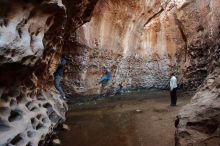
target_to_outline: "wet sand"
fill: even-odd
[[[147,91],[143,90],[145,91],[134,92],[125,95],[106,98],[102,100],[92,101],[84,103],[75,103],[70,105],[70,110],[67,115],[67,119],[66,124],[70,126],[71,131],[61,131],[58,136],[61,141],[61,146],[175,146],[174,137],[175,129],[174,122],[177,114],[181,107],[188,103],[192,95],[185,93],[179,93],[176,107],[169,107],[170,101],[169,91]]]

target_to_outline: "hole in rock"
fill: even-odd
[[[25,142],[21,135],[19,134],[17,135],[12,139],[10,143],[13,145],[21,145]]]
[[[22,36],[22,31],[21,27],[18,27],[17,29],[20,39]],[[14,56],[13,54],[12,56]]]
[[[200,24],[197,28],[197,32],[204,31],[204,27],[201,25]]]
[[[28,101],[30,102],[26,103],[26,108],[27,106],[28,110],[33,111],[37,111],[39,108],[35,105],[33,101]]]
[[[29,101],[28,104],[27,102],[25,106],[30,110],[33,105],[32,101]]]
[[[37,111],[39,109],[35,106],[31,108],[30,111]]]
[[[51,23],[53,19],[53,17],[49,17],[46,22],[46,24],[48,27]]]
[[[219,122],[217,120],[213,119],[208,119],[210,120],[205,120],[197,122],[189,122],[188,121],[187,126],[191,128],[199,131],[200,132],[207,134],[212,134],[217,130],[219,126]]]
[[[22,95],[20,95],[16,97],[17,103],[21,103],[26,101],[26,100],[25,96],[21,94]]]
[[[38,120],[42,117],[41,113],[40,115],[39,113],[36,117]]]
[[[17,101],[14,99],[13,98],[10,102],[10,107],[15,106],[17,105]]]
[[[42,106],[45,108],[47,108],[47,114],[49,115],[54,111],[52,105],[50,103],[46,103]]]
[[[8,119],[10,123],[11,122],[12,122],[16,121],[21,120],[23,116],[21,115],[23,115],[22,111],[18,110],[12,110]]]
[[[47,108],[52,108],[52,105],[50,103],[46,103],[42,105],[44,106],[42,107]]]
[[[30,142],[29,142],[25,145],[28,146],[35,146]]]
[[[36,130],[38,130],[45,127],[44,126],[42,123],[40,123],[36,126]]]
[[[35,37],[36,36],[40,33],[40,29],[39,27],[35,33]]]
[[[36,125],[37,127],[38,122],[35,118],[31,118],[31,122],[33,129],[36,129]]]
[[[36,97],[36,93],[35,92],[31,92],[30,97],[30,98],[34,99]]]

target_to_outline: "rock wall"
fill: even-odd
[[[62,101],[54,90],[50,88],[51,82],[45,81],[49,78],[56,67],[52,64],[50,64],[51,60],[58,62],[58,56],[54,58],[54,54],[60,52],[61,48],[57,47],[59,43],[53,44],[53,48],[47,44],[56,39],[48,37],[47,32],[57,29],[60,29],[61,23],[55,22],[58,16],[61,21],[65,14],[65,8],[61,1],[21,1],[7,1],[1,0],[0,3],[1,10],[0,15],[0,140],[0,145],[24,145],[28,146],[43,145],[46,138],[47,138],[47,134],[52,133],[57,124],[65,120],[66,107],[64,101]]]
[[[207,51],[208,43],[206,39],[206,32],[210,31],[205,12],[209,12],[208,1],[201,1],[159,0],[149,1],[151,0],[140,0],[136,1],[128,0],[121,1],[109,0],[99,0],[92,15],[91,21],[83,25],[77,29],[73,45],[68,47],[75,51],[66,50],[72,59],[70,64],[65,83],[66,87],[66,92],[72,95],[90,95],[104,93],[114,93],[117,89],[120,81],[125,80],[128,88],[134,89],[141,88],[157,88],[164,89],[168,88],[170,73],[173,72],[177,73],[179,84],[185,89],[194,90],[200,85],[207,75]],[[112,80],[103,92],[101,86],[97,84],[100,77],[99,69],[103,63],[109,66],[112,72]]]
[[[176,29],[175,21],[173,16],[166,4],[158,0],[152,1],[139,0],[135,2],[131,0],[118,1],[112,0],[100,0],[96,6],[92,16],[91,21],[77,29],[75,43],[72,47],[74,51],[69,52],[73,58],[66,80],[66,86],[67,92],[74,96],[74,94],[87,95],[99,94],[102,92],[112,93],[117,88],[119,83],[123,80],[125,80],[128,87],[133,89],[142,88],[167,88],[170,72],[176,70],[176,59],[175,55],[177,46],[184,44],[180,34]],[[103,63],[110,67],[112,74],[112,79],[105,91],[101,91],[101,87],[97,84],[100,78],[99,70]],[[175,43],[179,40],[179,44]]]
[[[65,120],[65,114],[68,108],[65,102],[60,98],[59,93],[53,88],[53,74],[58,64],[61,53],[65,43],[64,38],[67,38],[69,33],[68,26],[70,25],[70,20],[75,23],[71,23],[73,28],[76,28],[78,23],[84,23],[84,18],[87,22],[89,20],[89,16],[83,14],[86,12],[90,14],[92,10],[91,6],[94,2],[88,4],[88,1],[81,0],[77,1],[45,0],[34,0],[30,1],[22,0],[13,0],[9,1],[5,0],[0,0],[0,140],[0,146],[9,145],[34,146],[47,144],[45,140],[52,135],[54,128]],[[68,13],[77,8],[82,10],[80,14],[76,13]]]
[[[113,93],[121,80],[125,80],[129,88],[149,88],[153,87],[166,89],[170,72],[176,72],[180,84],[184,89],[191,90],[198,89],[190,104],[183,108],[178,117],[176,124],[177,128],[176,135],[176,145],[218,145],[219,137],[219,107],[218,103],[219,91],[219,35],[220,27],[219,18],[220,12],[218,8],[220,2],[213,0],[153,0],[155,1],[141,0],[136,1],[128,0],[121,1],[111,0],[99,0],[92,15],[91,21],[78,28],[74,37],[72,45],[64,50],[69,53],[70,61],[65,83],[66,87],[66,92],[72,95],[95,95],[105,93]],[[112,80],[104,90],[97,83],[100,77],[99,70],[103,62],[111,68],[112,74]],[[73,51],[70,51],[71,47]]]
[[[220,18],[219,20],[220,12],[219,8],[220,2],[218,1],[211,0],[207,1],[190,1],[186,7],[182,8],[182,12],[191,12],[193,10],[194,13],[190,13],[190,18],[195,22],[201,25],[195,29],[189,29],[193,24],[189,22],[184,24],[187,31],[188,28],[188,33],[195,31],[198,31],[197,35],[191,36],[191,43],[188,48],[191,58],[196,58],[200,65],[199,67],[194,65],[197,62],[191,61],[191,68],[197,67],[202,70],[198,72],[204,71],[207,72],[208,76],[197,91],[190,104],[184,107],[180,112],[176,121],[176,125],[177,129],[176,134],[176,145],[184,146],[189,145],[210,146],[219,145],[219,121],[219,88],[220,82],[219,77],[220,73],[219,66],[219,61],[220,53],[219,55],[220,45],[219,37],[220,29]],[[192,14],[196,14],[201,17],[192,17]],[[198,71],[191,75],[197,76]],[[200,7],[190,7],[193,5],[197,5]],[[205,56],[201,53],[205,51]],[[185,14],[183,18],[188,15]],[[185,20],[189,18],[189,17],[186,17]],[[201,58],[205,57],[205,59]]]

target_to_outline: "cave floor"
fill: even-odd
[[[192,95],[188,93],[179,93],[178,96],[177,107],[170,107],[169,104],[170,102],[169,91],[137,91],[139,92],[134,92],[120,96],[110,97],[106,99],[98,101],[93,101],[81,104],[78,103],[70,104],[70,110],[67,115],[67,119],[66,124],[70,127],[70,131],[61,131],[58,136],[61,141],[61,146],[175,146],[174,137],[175,129],[174,122],[177,114],[181,107],[188,103]]]

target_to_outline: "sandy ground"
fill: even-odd
[[[181,107],[188,103],[192,95],[184,93],[180,93],[178,96],[178,102],[176,107],[169,107],[170,102],[169,91],[142,91],[140,92],[131,93],[128,95],[113,97],[100,101],[102,102],[93,101],[88,103],[80,104],[76,104],[70,105],[71,109],[67,116],[66,124],[68,124],[71,130],[69,131],[62,131],[58,136],[61,140],[62,146],[175,146],[174,139],[175,128],[174,123],[177,114]]]

